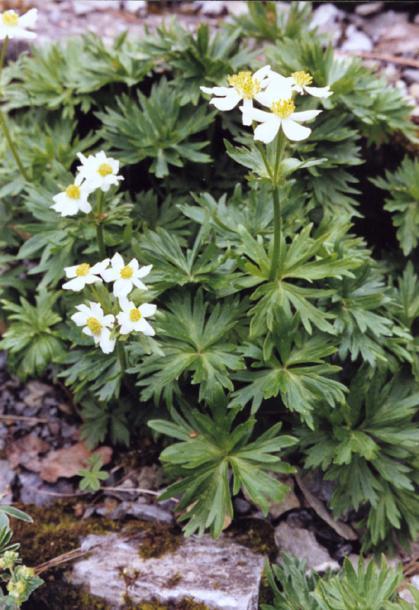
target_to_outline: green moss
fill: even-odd
[[[146,559],[160,557],[165,554],[174,552],[180,545],[183,539],[181,534],[176,529],[166,526],[154,524],[147,529],[141,539],[139,550],[139,554],[141,558]]]
[[[265,555],[271,560],[275,559],[278,552],[274,537],[274,528],[265,520],[248,518],[241,520],[226,531],[225,535],[237,543],[247,547],[256,553]]]
[[[157,600],[153,600],[146,602],[141,602],[140,604],[132,605],[128,599],[125,600],[125,604],[122,610],[211,610],[207,605],[193,600],[189,598],[186,598],[178,602],[169,603],[169,605],[163,604]]]

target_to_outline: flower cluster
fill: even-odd
[[[127,298],[134,287],[146,290],[146,286],[141,280],[151,272],[151,265],[141,267],[135,257],[126,264],[120,254],[116,253],[111,259],[106,259],[92,266],[85,262],[78,265],[65,268],[66,277],[70,280],[63,284],[63,289],[79,292],[84,289],[86,285],[105,282],[113,282],[112,292],[118,305],[117,311],[105,315],[102,305],[97,302],[88,301],[88,305],[82,303],[76,307],[77,312],[70,317],[77,326],[83,327],[82,332],[93,339],[96,345],[100,347],[104,353],[111,353],[114,349],[117,336],[117,330],[115,326],[115,318],[119,326],[119,335],[126,335],[132,332],[140,332],[148,336],[154,336],[154,330],[146,319],[154,315],[156,311],[156,305],[147,303],[137,306]]]
[[[254,121],[260,124],[255,128],[254,139],[267,143],[271,142],[276,136],[281,128],[287,138],[294,141],[299,141],[307,138],[311,132],[309,128],[300,124],[315,118],[321,111],[317,110],[309,110],[296,113],[295,96],[307,94],[319,98],[329,97],[332,93],[329,87],[311,87],[313,79],[309,73],[302,71],[294,72],[289,78],[273,71],[268,64],[253,74],[249,71],[243,71],[228,77],[229,87],[201,87],[202,92],[215,95],[209,102],[222,111],[231,110],[241,102],[242,121],[244,125],[250,126]],[[262,110],[254,106],[255,101],[270,111]]]
[[[77,173],[73,183],[69,185],[61,192],[53,197],[54,205],[50,206],[63,216],[71,216],[75,215],[79,212],[89,213],[93,209],[87,198],[95,191],[99,189],[103,192],[107,192],[111,186],[117,185],[119,181],[124,180],[122,176],[118,174],[119,170],[119,161],[107,156],[102,150],[94,155],[84,156],[81,152],[77,155],[81,162],[77,169]]]

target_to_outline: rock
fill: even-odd
[[[403,78],[411,83],[419,83],[419,69],[407,69],[403,71]]]
[[[219,16],[223,14],[227,11],[224,0],[197,0],[193,3],[200,8],[201,13],[207,16],[214,17]]]
[[[403,590],[399,592],[399,594],[400,598],[407,602],[414,605],[415,601],[411,592],[407,589],[403,589]]]
[[[15,473],[7,460],[0,460],[0,502],[6,504],[12,502],[12,496],[11,485],[15,477]]]
[[[235,498],[233,502],[234,504],[234,508],[235,512],[239,515],[244,515],[249,514],[252,508],[251,504],[246,500],[242,498],[238,497],[236,498]]]
[[[324,3],[314,10],[310,28],[317,28],[318,32],[330,36],[333,43],[337,43],[341,36],[342,31],[341,29],[341,25],[344,15],[343,11],[339,10],[332,3]]]
[[[279,562],[282,553],[287,553],[306,561],[308,569],[319,571],[324,571],[327,569],[331,569],[335,570],[339,569],[339,565],[336,561],[332,560],[327,550],[318,543],[313,533],[306,529],[291,527],[288,523],[284,521],[275,528],[275,541],[278,547],[280,553],[278,557]]]
[[[170,524],[174,522],[173,514],[156,504],[147,504],[141,501],[135,501],[131,502],[127,501],[123,501],[114,506],[106,504],[96,510],[97,513],[112,519],[118,519],[123,518],[128,515],[136,517],[139,519],[149,521],[158,521]]]
[[[370,19],[364,21],[363,26],[363,30],[371,37],[373,41],[378,41],[387,31],[390,28],[396,24],[408,24],[408,14],[403,12],[398,12],[391,10],[379,14]]]
[[[346,39],[341,48],[343,52],[344,51],[371,51],[373,48],[373,44],[370,38],[363,32],[359,30],[352,24],[347,27],[346,32]]]
[[[69,494],[74,493],[74,487],[69,483],[65,481],[60,481],[54,485],[46,485],[41,479],[38,474],[27,472],[21,472],[18,477],[21,488],[20,491],[20,501],[25,504],[34,504],[37,506],[49,506],[57,501],[57,494]]]
[[[119,0],[73,0],[73,9],[76,15],[81,16],[95,11],[108,10],[119,10],[120,6]]]
[[[412,586],[413,586],[417,589],[419,589],[419,575],[416,575],[412,577],[411,582]]]
[[[288,479],[283,482],[288,485],[290,489],[287,495],[282,502],[272,504],[269,509],[270,516],[274,519],[278,519],[282,515],[291,510],[301,508],[300,502],[298,498],[294,492],[294,485],[292,479]]]
[[[360,16],[365,17],[375,14],[381,11],[385,3],[381,1],[375,2],[369,2],[357,5],[355,8],[355,13]]]
[[[256,554],[247,548],[225,538],[214,540],[208,536],[187,538],[178,548],[159,557],[145,559],[140,556],[138,540],[128,539],[116,534],[105,536],[89,535],[82,541],[81,550],[91,550],[88,555],[74,562],[70,579],[73,584],[85,586],[92,594],[103,598],[115,609],[121,608],[121,599],[128,595],[133,605],[154,599],[164,604],[177,602],[187,598],[205,604],[212,610],[257,610],[259,587],[264,565],[264,557]]]
[[[19,466],[23,466],[29,470],[37,472],[41,469],[41,455],[46,453],[50,449],[50,445],[34,434],[28,434],[11,442],[7,448],[7,456],[12,467],[15,468]]]
[[[226,0],[224,3],[226,7],[228,13],[233,16],[237,17],[248,13],[247,3],[243,0]]]
[[[144,0],[125,0],[123,4],[123,9],[131,13],[136,14],[140,16],[145,16],[147,13],[147,2]]]

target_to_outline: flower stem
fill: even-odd
[[[122,371],[125,372],[127,365],[125,349],[123,343],[119,341],[117,341],[117,354],[119,363]]]
[[[13,156],[20,172],[25,181],[31,181],[24,167],[19,155],[17,148],[14,143],[7,125],[7,121],[5,115],[0,108],[0,127],[4,135]],[[0,55],[0,76],[3,68],[7,50],[8,44],[8,37],[6,36],[3,43]]]
[[[269,279],[272,281],[277,278],[279,265],[281,256],[282,224],[282,204],[279,192],[279,169],[284,147],[284,143],[280,132],[277,137],[276,155],[274,171],[272,179],[273,208],[274,214],[274,232],[271,265]]]
[[[106,250],[104,240],[104,234],[101,215],[103,210],[104,193],[99,189],[97,190],[96,213],[96,229],[97,241],[100,255],[102,258],[106,258]]]

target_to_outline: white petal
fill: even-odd
[[[110,333],[109,329],[106,328],[102,330],[100,337],[99,343],[100,347],[105,354],[107,354],[113,352],[115,345],[115,339],[111,339]]]
[[[285,134],[290,140],[295,141],[300,141],[305,139],[311,134],[311,129],[301,125],[298,123],[288,118],[283,120],[282,121],[282,128]]]
[[[68,290],[76,291],[76,292],[80,291],[84,288],[85,284],[85,278],[79,277],[75,277],[75,278],[70,280],[70,281],[63,284],[62,287],[63,289]]]
[[[133,285],[140,289],[145,290],[147,289],[147,286],[137,277],[133,277],[132,280]]]
[[[83,312],[79,311],[77,312],[71,316],[71,320],[78,326],[84,326],[89,315]]]
[[[236,91],[234,88],[229,88],[229,92],[225,97],[221,97],[217,98],[215,97],[210,100],[210,104],[214,105],[218,110],[223,111],[227,111],[231,110],[239,103],[242,98]]]
[[[31,9],[26,13],[19,18],[19,26],[20,26],[24,28],[33,28],[37,20],[38,14],[38,10],[36,9]]]
[[[261,141],[265,143],[270,143],[276,136],[279,130],[281,124],[281,120],[275,116],[271,115],[273,118],[261,124],[255,129],[254,134],[254,139]]]
[[[106,268],[109,264],[110,260],[111,259],[107,258],[102,261],[97,263],[91,267],[90,272],[90,273],[95,274],[101,274]]]
[[[273,77],[269,78],[269,82],[267,87],[264,92],[271,97],[272,101],[280,99],[288,99],[292,97],[292,79],[281,76],[282,75],[275,74]]]
[[[112,326],[115,320],[115,318],[112,314],[108,314],[104,316],[102,322],[104,326]]]
[[[207,94],[219,96],[223,96],[227,95],[231,88],[229,87],[223,86],[207,87],[201,86],[200,88],[202,92]]]
[[[258,122],[265,122],[269,120],[273,117],[273,114],[265,111],[260,110],[254,107],[248,109],[243,106],[240,106],[240,110],[248,116],[252,121],[254,120]]]
[[[104,151],[99,151],[101,152],[96,153],[95,157],[97,161],[101,164],[104,162],[108,162],[108,160]]]
[[[250,100],[247,99],[243,100],[243,106],[239,109],[243,108],[242,113],[242,121],[243,125],[248,126],[252,125],[252,119],[249,114],[251,111],[253,107],[253,100]]]
[[[76,271],[79,266],[80,265],[74,265],[76,266],[72,266],[64,268],[65,273],[67,278],[72,278],[76,277]]]
[[[82,329],[83,334],[88,335],[86,336],[92,337],[94,336],[91,330],[86,326]]]
[[[152,316],[156,313],[157,307],[155,304],[144,303],[138,308],[144,318]]]
[[[329,86],[318,88],[320,87],[309,87],[307,86],[303,89],[310,95],[320,98],[326,98],[333,94],[331,90],[330,92],[330,88]]]
[[[111,260],[111,264],[113,268],[119,271],[120,270],[124,267],[124,261],[122,257],[119,253],[115,253]]]
[[[88,201],[86,200],[88,199],[80,199],[79,206],[80,211],[81,211],[85,213],[90,213],[92,209],[92,207]]]
[[[110,269],[105,269],[102,271],[100,273],[105,282],[112,282],[118,279],[119,277],[119,272],[112,268],[108,268]]]
[[[131,301],[129,301],[126,297],[123,297],[119,298],[119,303],[122,311],[124,312],[128,312],[132,309],[135,308],[135,304]]]
[[[126,297],[130,293],[133,287],[133,281],[126,279],[119,278],[115,282],[113,286],[113,293],[117,298]]]
[[[95,275],[91,274],[88,275],[83,277],[86,284],[101,283],[102,281],[103,280],[99,277]]]
[[[265,65],[265,66],[259,69],[253,74],[253,78],[259,81],[261,81],[267,76],[271,73],[271,69],[270,65]]]
[[[134,272],[136,272],[139,268],[139,264],[137,259],[134,258],[129,261],[128,266],[131,267]]]
[[[296,112],[292,114],[289,118],[292,120],[300,122],[301,121],[306,121],[311,120],[318,116],[322,111],[320,110],[307,110],[309,111]]]
[[[139,268],[138,272],[135,274],[137,278],[141,278],[145,277],[150,273],[152,269],[152,265],[146,265],[148,266],[143,266]]]
[[[136,323],[135,326],[136,330],[137,330],[143,333],[144,335],[149,336],[154,336],[155,332],[153,328],[145,319],[142,319]]]
[[[103,321],[104,313],[102,308],[100,304],[98,303],[90,303],[90,307],[92,315],[98,319],[102,324]]]

